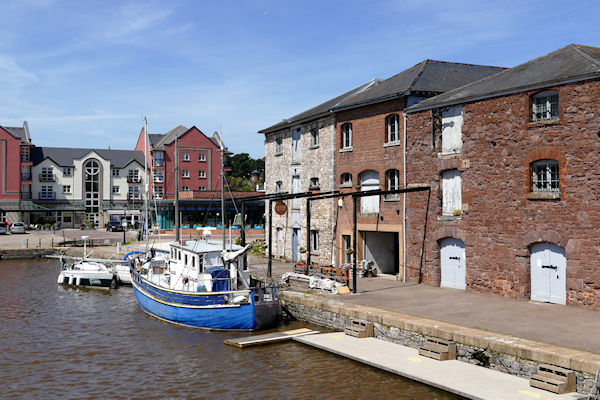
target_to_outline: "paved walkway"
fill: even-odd
[[[530,387],[528,379],[518,377],[467,363],[454,360],[441,362],[418,355],[417,349],[404,346],[373,338],[365,338],[359,339],[337,332],[333,333],[311,335],[293,338],[296,341],[328,351],[387,371],[471,399],[521,400],[532,399],[552,400],[581,398],[582,394],[574,393],[559,395],[542,390]]]
[[[465,291],[398,282],[393,277],[382,276],[374,278],[359,278],[357,284],[358,293],[342,295],[323,294],[323,296],[334,298],[338,301],[374,307],[401,313],[517,337],[600,354],[600,311],[571,306],[565,306],[517,300],[470,291]],[[278,276],[293,269],[291,263],[273,262],[273,275]],[[253,262],[264,263],[257,268],[264,271],[265,259],[257,259]]]

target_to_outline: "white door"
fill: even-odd
[[[452,238],[442,239],[441,244],[441,286],[444,287],[466,290],[466,259],[465,246],[463,242]]]
[[[379,177],[377,171],[365,171],[361,176],[361,191],[379,190]],[[361,205],[360,213],[379,213],[379,196],[365,196],[360,199]]]
[[[442,211],[443,215],[453,215],[455,211],[462,210],[462,181],[461,172],[457,170],[449,170],[442,173]]]
[[[462,106],[454,106],[442,112],[442,153],[457,153],[461,151],[462,147],[462,124],[463,120],[462,113]]]
[[[292,228],[291,237],[291,254],[292,262],[298,262],[300,259],[300,255],[299,248],[301,247],[300,242],[300,229],[298,228]]]
[[[566,304],[566,260],[565,249],[550,243],[539,243],[531,247],[531,300],[545,302],[560,304]]]

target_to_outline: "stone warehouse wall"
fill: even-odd
[[[600,82],[596,80],[549,88],[559,91],[559,119],[543,123],[529,123],[531,91],[467,104],[463,106],[462,152],[453,156],[439,156],[433,146],[431,111],[408,114],[408,183],[423,183],[433,186],[430,197],[425,193],[408,195],[407,261],[411,280],[436,285],[440,283],[439,240],[450,237],[462,240],[466,245],[467,288],[510,297],[527,299],[531,296],[530,267],[530,248],[534,243],[549,242],[565,248],[567,261],[566,275],[567,303],[596,307],[600,304],[600,252],[597,245],[600,241],[600,171],[598,165],[600,150]],[[554,199],[532,199],[530,163],[540,159],[555,159],[559,163],[560,196]],[[462,191],[463,215],[455,218],[441,218],[440,175],[442,171],[455,168],[462,172]]]
[[[276,132],[267,134],[265,140],[265,170],[266,190],[267,194],[276,193],[276,181],[283,182],[282,191],[292,193],[292,176],[295,172],[300,175],[302,192],[309,191],[311,177],[319,178],[319,189],[324,192],[334,190],[335,186],[334,172],[335,164],[335,119],[331,116],[291,127],[293,129],[300,127],[302,132],[300,142],[302,156],[299,162],[292,162],[292,143],[290,127]],[[314,201],[311,204],[311,230],[319,231],[319,250],[311,252],[312,261],[324,265],[332,264],[334,221],[334,199]],[[291,219],[292,201],[286,201],[288,208],[287,214],[280,216],[273,212],[273,254],[276,255],[277,241],[276,228],[283,229],[283,255],[289,259],[291,255]],[[302,235],[301,245],[307,248],[306,215],[306,199],[299,199],[299,203],[301,231]],[[311,146],[311,129],[319,129],[319,146]],[[276,153],[276,142],[278,138],[282,139],[282,153]],[[266,233],[268,238],[268,225]],[[266,214],[268,219],[268,208]]]
[[[374,323],[374,334],[376,338],[418,349],[425,341],[426,335],[455,341],[457,345],[457,360],[526,378],[536,374],[539,364],[552,364],[577,371],[577,392],[582,393],[589,393],[593,387],[596,367],[600,361],[600,356],[570,349],[566,349],[484,331],[466,328],[444,323],[363,306],[348,305],[329,299],[321,299],[310,295],[288,292],[283,292],[281,297],[284,307],[297,319],[339,331],[343,331],[353,318]]]

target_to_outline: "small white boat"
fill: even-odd
[[[131,285],[131,280],[130,265],[129,263],[125,263],[123,264],[117,264],[114,268],[114,269],[119,281],[119,284],[124,284]]]
[[[58,277],[58,284],[74,286],[78,287],[95,288],[108,290],[112,288],[116,288],[118,284],[118,277],[104,265],[99,262],[84,259],[80,261],[70,264],[65,262],[61,258],[61,270]]]

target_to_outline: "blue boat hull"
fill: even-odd
[[[165,321],[186,326],[214,330],[252,330],[256,328],[255,318],[254,295],[250,293],[250,303],[238,304],[225,304],[225,297],[236,292],[208,294],[180,292],[164,289],[150,283],[134,271],[132,282],[133,289],[140,308],[147,313]]]

